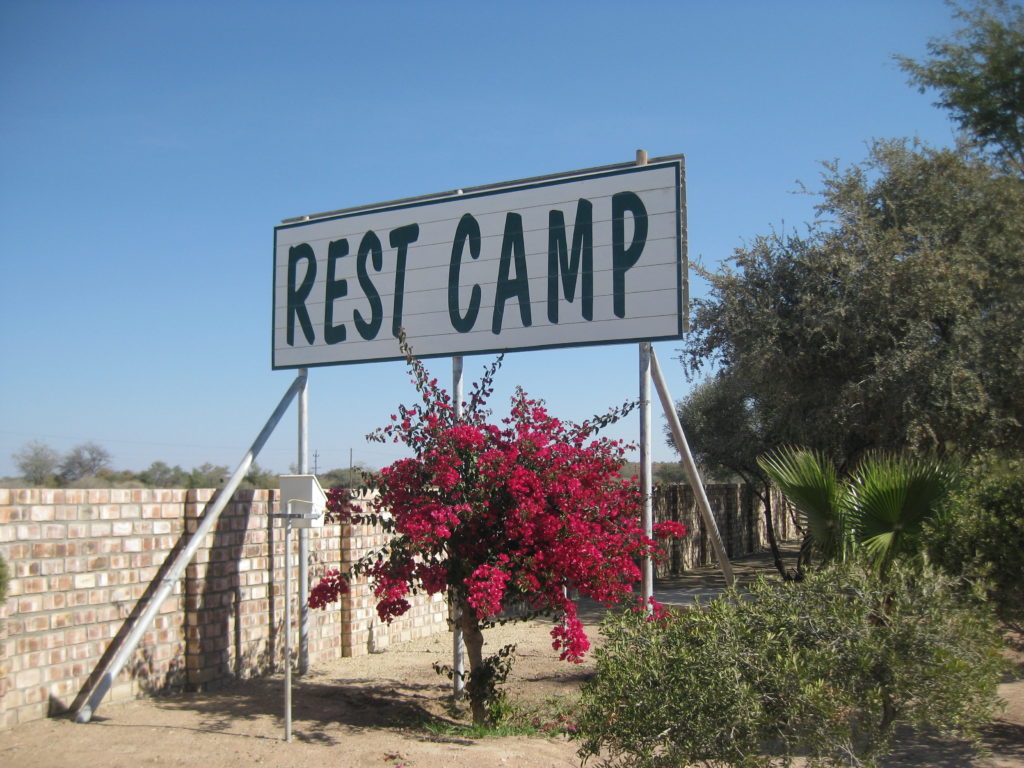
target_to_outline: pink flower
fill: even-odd
[[[309,594],[308,605],[313,608],[325,608],[327,604],[337,601],[342,594],[347,594],[349,589],[346,579],[338,570],[328,570],[320,581]]]
[[[447,585],[447,570],[443,565],[437,564],[432,565],[420,564],[416,570],[416,576],[420,581],[428,594],[435,594],[443,591]]]
[[[478,618],[483,619],[498,615],[502,609],[502,602],[510,575],[499,568],[486,564],[478,567],[465,582],[468,591],[467,602],[475,609]]]
[[[403,442],[413,455],[380,470],[377,496],[367,510],[351,509],[347,494],[334,493],[330,505],[344,521],[379,520],[390,538],[384,547],[365,556],[352,570],[371,579],[380,617],[387,622],[409,610],[409,593],[421,589],[432,595],[451,588],[480,621],[500,614],[511,593],[535,610],[553,611],[565,617],[552,631],[553,646],[565,660],[579,661],[591,646],[573,604],[564,597],[566,587],[607,605],[627,597],[640,576],[636,563],[646,555],[660,555],[658,544],[644,536],[639,523],[641,500],[638,487],[618,475],[627,447],[595,436],[598,429],[630,411],[628,405],[580,425],[563,423],[549,414],[542,402],[517,391],[508,417],[489,424],[485,403],[491,392],[490,374],[473,388],[462,417],[456,421],[450,397],[431,380],[423,364],[412,359],[411,372],[422,401],[413,407],[400,407],[389,424],[372,435],[373,440]],[[332,571],[314,590],[317,608],[337,598],[348,587],[342,575]],[[655,530],[658,537],[686,535],[682,524],[661,522]]]
[[[666,521],[653,524],[653,531],[655,538],[659,539],[674,538],[681,538],[687,535],[687,529],[685,525],[676,521]]]
[[[590,647],[589,641],[584,631],[582,624],[575,613],[575,608],[570,612],[566,612],[561,623],[557,624],[551,632],[553,639],[552,646],[554,650],[561,650],[560,660],[567,660],[576,663],[580,663],[583,657]]]

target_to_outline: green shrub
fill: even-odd
[[[984,582],[1001,620],[1024,631],[1024,460],[983,457],[973,464],[960,488],[952,495],[943,515],[931,528],[928,535],[928,552],[932,561],[949,573]]]
[[[7,565],[5,560],[1,554],[0,556],[0,603],[4,602],[7,595],[9,576]]]
[[[922,534],[926,525],[937,517],[959,475],[959,467],[945,460],[909,453],[871,452],[862,457],[849,476],[841,477],[836,467],[822,454],[804,449],[782,447],[758,458],[762,470],[797,509],[807,524],[807,542],[825,562],[842,561],[858,552],[869,560],[878,574],[884,574],[894,561],[916,558],[922,552]]]
[[[807,756],[810,765],[867,765],[888,752],[897,723],[972,739],[976,728],[991,720],[1002,661],[994,618],[981,605],[960,603],[952,579],[928,570],[916,573],[896,563],[884,581],[849,563],[827,568],[798,583],[757,582],[746,597],[720,598],[705,607],[649,622],[641,613],[610,615],[603,628],[609,641],[597,652],[597,675],[584,686],[578,724],[584,760],[603,753],[606,765],[645,768],[686,765],[768,766],[772,757],[787,766],[794,756]]]

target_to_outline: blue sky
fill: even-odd
[[[157,459],[189,468],[207,461],[235,467],[294,376],[270,369],[272,227],[288,217],[409,196],[632,160],[635,150],[686,155],[689,255],[711,267],[755,236],[812,219],[815,197],[795,193],[801,182],[816,190],[823,160],[859,161],[872,138],[916,137],[941,146],[953,142],[948,116],[907,84],[891,55],[923,56],[928,38],[949,35],[955,24],[942,0],[647,2],[265,2],[1,0],[0,5],[0,219],[3,298],[0,302],[0,475],[16,474],[11,454],[33,438],[62,451],[90,439],[110,450],[117,468],[142,469]],[[400,455],[400,448],[365,442],[364,436],[415,395],[401,364],[375,363],[310,371],[311,444],[321,470],[356,461],[379,467]],[[500,415],[515,384],[546,400],[555,415],[579,421],[637,394],[636,345],[509,354],[491,404]],[[297,455],[294,409],[258,460],[260,465],[285,472]],[[688,390],[670,341],[655,345],[677,399]],[[467,378],[476,377],[490,357],[466,357]],[[608,434],[636,441],[635,417]],[[429,366],[443,382],[450,378],[450,364],[436,359]],[[655,460],[670,460],[675,453],[657,440]]]

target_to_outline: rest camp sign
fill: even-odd
[[[275,228],[273,311],[273,368],[292,368],[401,358],[397,338],[402,327],[417,357],[427,357],[676,338],[684,332],[686,273],[683,158],[677,155],[643,165],[613,166],[359,208],[290,221]]]

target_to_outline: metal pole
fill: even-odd
[[[309,661],[308,643],[309,637],[309,609],[308,605],[309,591],[308,569],[309,565],[309,529],[301,526],[298,531],[299,551],[299,648],[298,669],[300,676],[308,673]],[[305,378],[305,381],[298,394],[298,466],[299,474],[308,474],[308,370],[304,368],[299,370]]]
[[[651,402],[651,359],[652,351],[650,342],[639,343],[639,357],[640,379],[639,385],[640,403],[640,486],[644,501],[642,516],[643,534],[649,538],[653,538],[652,469]],[[650,609],[650,600],[653,595],[653,564],[650,552],[643,556],[641,587],[643,604]]]
[[[465,682],[465,650],[463,634],[460,626],[461,614],[460,608],[455,601],[451,592],[449,608],[453,626],[452,650],[453,654],[453,698],[458,699],[463,698]],[[453,404],[455,417],[460,420],[463,415],[463,356],[452,356]]]
[[[284,584],[284,652],[285,674],[285,742],[292,742],[292,731],[291,660],[290,636],[291,630],[290,548],[291,544],[291,501],[286,505],[287,515],[285,519]]]
[[[655,385],[658,391],[665,415],[668,420],[678,449],[715,552],[728,587],[734,584],[734,576],[702,482],[669,391],[661,370],[656,354],[652,348],[651,353],[651,367]]]
[[[302,367],[298,372],[303,378],[303,383],[298,393],[298,474],[308,474],[308,377],[308,369]]]
[[[652,350],[649,342],[640,342],[639,347],[639,395],[640,439],[640,486],[644,501],[642,516],[642,524],[644,535],[649,538],[653,538],[652,479],[652,447],[651,424],[650,363]],[[641,593],[643,604],[650,609],[650,600],[653,596],[653,561],[649,553],[643,557],[641,573]],[[639,148],[636,152],[635,163],[638,167],[647,165],[648,159],[647,151]]]
[[[206,511],[201,521],[185,547],[180,551],[174,562],[122,644],[109,663],[107,671],[102,675],[87,702],[76,714],[74,722],[81,723],[88,722],[125,664],[132,655],[166,599],[172,592],[185,567],[216,523],[221,513],[248,472],[254,460],[267,441],[294,397],[305,381],[305,374],[300,372],[224,487]]]

